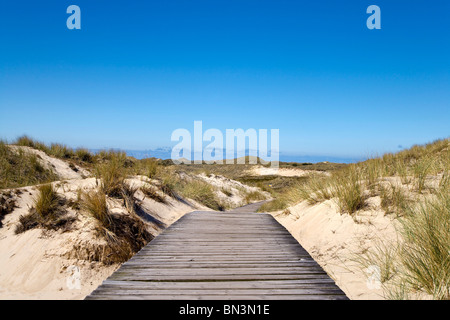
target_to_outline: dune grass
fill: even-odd
[[[450,300],[450,194],[446,190],[442,190],[434,198],[425,200],[426,201],[411,209],[406,217],[401,220],[402,226],[401,233],[404,239],[400,256],[400,261],[403,272],[403,278],[411,289],[420,289],[431,295],[436,299]]]
[[[261,201],[266,200],[266,196],[261,192],[257,190],[253,190],[255,191],[251,191],[245,192],[244,197],[244,202],[248,204],[256,201]]]
[[[222,211],[226,209],[226,207],[218,198],[213,187],[206,182],[197,179],[193,179],[192,181],[182,183],[179,186],[180,193],[184,196],[200,203],[213,210]]]
[[[16,226],[15,233],[18,234],[34,228],[41,228],[49,230],[63,230],[63,232],[68,231],[76,219],[76,217],[68,216],[65,207],[65,199],[58,195],[51,184],[46,184],[38,187],[39,191],[33,202],[33,207],[30,209],[28,214],[19,217],[19,222]]]
[[[0,189],[11,188],[34,185],[58,180],[58,176],[43,166],[36,155],[29,153],[19,149],[15,150],[9,147],[5,142],[0,140]]]
[[[122,193],[123,186],[127,175],[125,167],[125,161],[126,157],[124,153],[115,153],[110,155],[108,162],[101,163],[96,165],[95,170],[96,178],[100,180],[101,188],[103,192],[109,196],[116,197],[120,197]]]
[[[307,200],[311,205],[330,199],[335,199],[341,212],[355,215],[366,206],[366,197],[380,196],[380,206],[386,214],[394,214],[400,223],[399,232],[401,239],[393,245],[377,246],[364,254],[360,259],[366,268],[369,263],[379,267],[386,297],[394,299],[406,299],[427,294],[436,299],[449,299],[450,277],[450,182],[449,178],[450,156],[449,139],[443,139],[421,146],[416,146],[395,154],[389,153],[381,157],[350,165],[333,173],[328,177],[311,176],[304,184],[295,187],[293,193],[297,200]]]
[[[101,189],[97,191],[82,194],[82,209],[97,221],[97,232],[100,237],[106,240],[107,246],[103,247],[103,253],[96,255],[98,261],[107,264],[118,263],[122,263],[128,260],[154,237],[146,229],[144,222],[133,212],[134,203],[130,202],[125,206],[129,209],[130,215],[118,214],[114,214],[109,211],[107,200],[107,195]],[[132,197],[136,189],[131,188],[127,194],[130,197]],[[130,198],[129,201],[134,201]]]
[[[167,203],[167,200],[164,194],[162,194],[154,187],[150,185],[146,185],[140,188],[140,189],[146,197],[147,197],[154,200],[155,201],[161,203]]]
[[[290,204],[288,200],[284,197],[278,197],[264,204],[256,211],[261,212],[272,212],[286,209],[289,205]]]

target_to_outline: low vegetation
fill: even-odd
[[[449,182],[450,156],[449,139],[444,139],[422,146],[416,146],[395,154],[386,154],[381,157],[350,165],[332,172],[329,176],[312,175],[303,183],[295,185],[285,197],[278,198],[276,201],[293,203],[305,200],[312,204],[319,203],[331,199],[337,203],[340,212],[349,214],[355,217],[359,211],[366,208],[369,197],[380,197],[380,209],[400,222],[399,233],[400,237],[397,242],[386,244],[381,243],[363,254],[357,259],[364,268],[374,264],[380,268],[382,282],[386,297],[394,299],[408,299],[412,297],[418,298],[427,295],[435,299],[450,299],[450,186]],[[281,211],[282,206],[275,206]]]
[[[63,198],[56,192],[51,184],[46,184],[38,187],[38,193],[34,200],[33,206],[26,215],[20,216],[18,225],[16,226],[15,233],[18,234],[34,228],[41,228],[49,230],[59,230],[68,231],[76,219],[74,217],[67,215],[67,212],[65,208],[65,199]]]
[[[23,151],[23,150],[10,148],[4,141],[0,141],[0,189],[11,188],[16,188],[24,186],[34,185],[58,180],[58,176],[43,166],[39,161],[38,156]]]
[[[3,222],[2,222],[5,216],[13,211],[16,206],[16,201],[11,191],[9,191],[4,193],[0,194],[0,229],[3,225]]]
[[[107,196],[101,189],[95,192],[85,193],[82,194],[82,201],[81,208],[87,212],[91,217],[95,219],[97,225],[96,229],[99,236],[107,242],[107,245],[103,247],[103,253],[96,255],[96,260],[107,264],[118,263],[122,263],[126,261],[130,258],[153,238],[146,228],[144,222],[130,210],[129,215],[121,214],[114,214],[109,211],[107,200]]]

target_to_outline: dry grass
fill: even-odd
[[[150,241],[154,238],[147,230],[144,223],[134,212],[134,207],[133,196],[136,189],[130,188],[124,196],[130,215],[118,214],[114,214],[110,213],[107,203],[107,195],[100,190],[82,195],[82,208],[94,218],[97,223],[97,232],[99,236],[107,241],[107,247],[101,247],[102,254],[98,254],[94,255],[98,261],[108,264],[125,262]],[[108,254],[103,253],[106,248]],[[83,251],[81,247],[77,251]]]
[[[140,188],[140,189],[146,197],[147,197],[154,200],[155,201],[161,203],[167,203],[167,200],[164,194],[160,194],[156,188],[150,185],[146,185],[146,186]]]
[[[366,197],[379,195],[381,199],[381,208],[388,214],[395,214],[401,223],[399,230],[401,238],[398,242],[384,246],[379,244],[358,258],[363,266],[374,265],[379,266],[386,297],[394,299],[406,299],[427,294],[436,299],[449,299],[450,277],[450,182],[449,178],[450,156],[449,139],[444,139],[422,146],[416,146],[395,154],[390,153],[383,156],[348,166],[325,178],[312,176],[304,185],[296,186],[293,193],[298,199],[306,200],[311,204],[334,198],[339,205],[340,211],[354,215],[365,206]],[[400,179],[401,183],[394,182]]]
[[[245,192],[244,198],[244,202],[248,204],[257,201],[261,201],[266,200],[266,197],[262,192],[258,191],[247,191],[249,192]]]
[[[7,188],[13,188],[34,185],[58,180],[58,176],[43,166],[36,155],[20,150],[13,150],[5,142],[0,140],[0,189]]]
[[[429,199],[410,210],[409,214],[402,220],[402,227],[401,231],[404,241],[400,257],[401,264],[403,272],[403,278],[410,288],[421,290],[431,295],[436,299],[450,299],[450,193],[443,191],[437,194],[433,199]]]
[[[15,232],[17,234],[36,228],[41,228],[49,230],[56,230],[69,231],[76,218],[72,216],[67,215],[67,212],[65,208],[65,199],[58,195],[51,184],[47,184],[39,187],[39,192],[34,201],[34,206],[30,209],[28,214],[19,217],[19,222],[16,227]]]
[[[289,205],[290,204],[286,198],[282,197],[278,197],[271,201],[263,204],[258,210],[258,212],[272,212],[286,209]]]
[[[380,191],[381,203],[381,207],[385,212],[387,214],[394,214],[398,217],[403,216],[409,208],[411,201],[408,196],[406,191],[401,186],[391,183],[387,186],[381,185],[379,187]]]
[[[185,182],[179,185],[181,195],[196,201],[214,210],[221,211],[225,210],[225,206],[216,196],[214,188],[209,184],[201,180],[193,179],[193,181]]]
[[[14,194],[10,191],[0,194],[0,229],[3,225],[2,221],[4,217],[8,214],[12,212],[16,207],[16,200],[13,195]]]
[[[126,156],[121,153],[113,153],[109,155],[107,162],[96,165],[96,177],[101,180],[101,188],[103,192],[109,196],[114,197],[119,197],[121,196],[124,183],[126,176],[125,164]]]

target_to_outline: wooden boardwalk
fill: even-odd
[[[226,300],[289,299],[347,299],[346,295],[338,288],[334,282],[289,233],[270,214],[248,213],[249,208],[244,208],[231,212],[193,212],[184,216],[152,241],[108,278],[108,279],[85,299],[188,299]]]

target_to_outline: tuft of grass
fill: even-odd
[[[61,199],[51,184],[46,184],[39,187],[39,192],[38,196],[34,199],[34,207],[36,211],[42,219],[54,219],[59,212],[58,211],[62,203]]]
[[[257,211],[260,212],[270,212],[282,210],[286,209],[289,205],[289,203],[286,198],[282,197],[278,197],[271,201],[263,204]]]
[[[167,203],[167,200],[164,194],[160,194],[154,187],[147,185],[145,186],[140,188],[140,189],[146,197],[147,197],[156,201],[156,202],[163,203]]]
[[[231,189],[229,188],[223,187],[222,189],[221,187],[221,192],[227,196],[230,197],[234,196],[233,195],[233,193]]]
[[[334,176],[334,195],[337,199],[337,203],[341,211],[341,212],[352,214],[365,207],[366,203],[366,198],[363,192],[364,188],[360,180],[356,170],[349,170],[345,175],[341,173]]]
[[[244,200],[246,204],[251,203],[257,201],[261,201],[266,200],[266,197],[262,192],[258,191],[248,191],[245,193]]]
[[[194,200],[214,210],[223,211],[225,208],[223,204],[219,201],[214,191],[213,187],[209,184],[203,181],[198,180],[194,180],[187,182],[183,183],[180,192],[183,196]]]
[[[74,157],[74,155],[75,155],[73,150],[65,145],[62,144],[52,143],[50,147],[49,154],[57,158],[65,159],[69,159]]]
[[[328,200],[333,198],[333,187],[329,178],[325,177],[315,176],[311,176],[307,182],[303,184],[298,184],[291,189],[290,193],[293,198],[295,198],[307,201],[310,204],[314,204]]]
[[[75,150],[75,156],[79,161],[89,163],[93,163],[94,161],[94,157],[91,152],[87,149],[83,148],[79,148]]]
[[[393,278],[398,271],[397,266],[398,261],[397,261],[399,250],[399,246],[393,243],[385,243],[381,241],[377,241],[373,247],[361,254],[355,254],[352,259],[360,265],[364,269],[370,268],[371,266],[375,266],[379,268],[380,274],[379,273],[381,284],[387,282]]]
[[[108,254],[95,255],[98,260],[106,264],[119,263],[123,263],[129,259],[144,246],[154,238],[148,231],[143,222],[134,212],[134,206],[132,198],[136,189],[134,188],[129,188],[124,196],[130,215],[116,214],[110,213],[107,203],[107,195],[101,190],[89,193],[83,193],[82,198],[82,208],[92,216],[98,222],[97,230],[98,234],[107,241],[108,245],[102,249],[106,249]]]
[[[405,214],[409,207],[409,199],[405,191],[403,191],[402,187],[394,184],[391,184],[387,187],[380,185],[381,208],[386,212],[384,213],[388,214],[395,213],[399,217]]]
[[[47,184],[39,187],[39,192],[34,201],[34,205],[30,210],[28,214],[19,217],[19,222],[15,229],[15,233],[18,234],[34,228],[43,228],[49,230],[58,230],[62,228],[63,232],[68,231],[77,218],[66,215],[67,212],[64,207],[66,201],[58,195],[51,184]]]
[[[0,189],[7,188],[18,188],[18,187],[34,185],[58,180],[58,176],[43,166],[36,155],[20,149],[13,150],[6,142],[0,140]]]
[[[143,175],[151,179],[155,178],[157,175],[159,171],[159,166],[157,161],[153,159],[143,159],[139,161],[138,161],[136,165],[135,173],[141,175]]]
[[[101,191],[96,191],[98,192],[83,193],[81,197],[82,202],[81,207],[93,217],[103,228],[107,229],[111,229],[112,223],[112,219],[108,209],[106,198],[106,194]]]
[[[14,210],[16,206],[16,201],[14,197],[13,199],[12,192],[11,193],[10,191],[3,194],[0,194],[0,228],[3,226],[2,221],[5,216],[10,213]]]
[[[114,197],[120,197],[121,196],[125,178],[126,178],[125,163],[126,158],[123,153],[108,153],[109,159],[106,163],[98,164],[96,167],[96,177],[101,180],[101,188],[103,192],[109,196]]]
[[[414,166],[413,169],[415,179],[417,190],[420,193],[424,192],[423,191],[426,187],[426,178],[432,166],[432,159],[428,157],[425,157],[418,160],[417,161]]]
[[[400,256],[404,272],[403,278],[409,285],[412,289],[420,289],[431,295],[436,299],[450,299],[450,196],[448,192],[440,192],[432,199],[428,199],[416,207],[411,209],[409,213],[405,218],[401,220],[402,226],[401,233],[404,239],[403,246]]]

